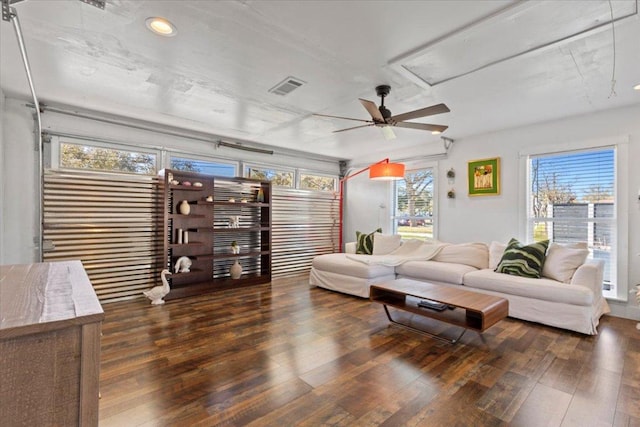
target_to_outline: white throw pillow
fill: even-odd
[[[491,270],[495,270],[500,262],[504,252],[508,244],[492,241],[489,247],[489,267]]]
[[[574,273],[585,261],[589,253],[586,242],[565,244],[552,243],[549,247],[544,265],[543,264],[542,276],[565,283],[570,283]]]
[[[388,235],[379,233],[375,233],[374,236],[373,250],[372,255],[385,255],[390,253],[399,248],[401,244],[401,235]]]
[[[488,264],[488,249],[486,244],[482,243],[465,243],[461,244],[450,244],[443,247],[433,259],[435,261],[468,265],[480,269],[487,268]]]

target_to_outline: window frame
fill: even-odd
[[[162,169],[162,153],[160,150],[131,145],[124,143],[110,143],[94,140],[63,136],[51,135],[50,166],[51,169],[62,170],[82,170],[107,173],[118,173],[145,176],[157,176],[158,172]],[[140,153],[154,155],[155,157],[155,169],[153,173],[147,174],[125,171],[79,168],[62,167],[61,162],[61,145],[65,143],[75,145],[89,147]]]
[[[432,178],[432,207],[431,211],[432,235],[430,239],[437,240],[438,236],[438,212],[439,206],[438,189],[439,185],[438,174],[438,167],[437,163],[429,163],[425,164],[407,166],[404,174],[422,170],[431,170]],[[398,181],[393,181],[391,188],[391,201],[390,206],[392,206],[391,214],[389,219],[390,223],[390,228],[394,234],[398,234],[398,220],[399,216],[397,215],[398,205]]]
[[[339,180],[339,176],[326,173],[327,172],[317,172],[312,170],[302,169],[297,169],[296,172],[295,188],[306,191],[334,192],[338,192]],[[311,175],[319,177],[324,177],[333,179],[333,190],[323,190],[303,188],[301,187],[302,183],[302,175]]]
[[[197,154],[192,154],[173,151],[167,151],[167,155],[166,166],[168,169],[172,169],[172,162],[173,158],[181,158],[190,160],[214,163],[233,166],[234,170],[234,174],[230,177],[235,177],[239,176],[240,162],[231,160],[224,159]],[[197,172],[197,173],[207,174],[203,172]],[[211,175],[214,176],[220,176],[218,175]],[[198,157],[199,159],[195,158]]]
[[[249,169],[252,168],[264,170],[273,170],[278,173],[283,172],[291,173],[293,174],[291,186],[282,186],[276,185],[272,183],[273,186],[276,187],[296,189],[297,187],[298,176],[296,168],[291,168],[283,167],[265,163],[261,165],[256,163],[251,163],[245,162],[242,166],[242,176],[249,179]]]
[[[518,214],[520,221],[519,237],[526,241],[530,235],[530,215],[531,209],[530,186],[530,158],[535,156],[558,155],[574,152],[578,153],[590,150],[614,149],[614,198],[616,207],[614,224],[616,228],[615,268],[616,272],[615,295],[606,295],[606,299],[626,302],[628,298],[628,164],[628,136],[618,136],[607,138],[579,141],[562,142],[551,145],[543,145],[519,151],[520,168],[519,181],[520,196]]]

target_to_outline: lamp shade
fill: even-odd
[[[405,165],[401,163],[379,163],[370,166],[369,171],[369,178],[376,180],[395,180],[404,179]]]

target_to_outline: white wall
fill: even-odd
[[[369,233],[380,227],[384,233],[390,233],[390,217],[393,213],[391,195],[391,182],[369,180],[367,171],[350,179],[345,182],[344,203],[344,220],[343,238],[345,242],[355,241],[357,231]],[[360,168],[356,168],[353,172],[357,172]]]
[[[524,187],[520,184],[520,151],[529,150],[533,146],[548,145],[560,147],[566,144],[597,139],[619,140],[621,136],[629,136],[628,158],[630,162],[626,178],[629,190],[621,196],[627,198],[628,212],[629,255],[627,260],[629,289],[640,282],[640,220],[640,203],[637,198],[640,187],[640,169],[635,163],[640,157],[640,107],[636,106],[606,111],[456,140],[447,158],[438,162],[438,176],[443,177],[438,182],[438,240],[455,243],[474,241],[489,243],[493,240],[505,242],[512,237],[526,238],[522,233],[522,208],[520,200],[523,196]],[[376,228],[378,205],[385,198],[377,183],[369,182],[365,175],[354,192],[350,186],[346,208],[345,240],[352,240],[356,229],[365,231]],[[499,196],[468,197],[467,192],[467,161],[492,157],[501,157],[501,191]],[[627,303],[610,302],[614,315],[640,320],[640,311],[631,294]],[[446,178],[446,173],[451,167],[456,171],[455,183],[451,185]],[[453,187],[456,191],[456,199],[448,199],[445,194]],[[389,153],[390,156],[400,157],[399,153]],[[402,153],[402,157],[409,157],[410,153]]]
[[[38,154],[35,149],[33,110],[25,106],[25,102],[5,98],[2,148],[4,153],[4,166],[2,170],[3,193],[2,198],[2,239],[3,251],[0,263],[5,264],[28,263],[36,261],[38,254],[36,241],[39,230],[39,215],[37,211],[38,189],[39,182],[38,173]]]
[[[5,98],[4,93],[0,88],[0,264],[2,263],[4,250],[4,240],[2,237],[4,234],[4,230],[6,223],[4,219],[4,188],[6,180],[4,178],[4,154],[5,148],[4,140],[5,142],[4,131],[4,120]]]

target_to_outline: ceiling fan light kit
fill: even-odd
[[[409,122],[408,120],[449,112],[449,108],[444,104],[438,104],[409,112],[393,116],[391,111],[384,105],[384,99],[390,93],[391,87],[388,85],[380,85],[375,88],[377,94],[381,99],[381,103],[378,107],[374,102],[363,99],[359,99],[360,102],[370,115],[372,120],[356,119],[352,118],[321,114],[313,114],[316,116],[349,120],[367,123],[363,125],[337,130],[333,133],[371,126],[376,126],[381,128],[386,139],[394,139],[395,135],[390,127],[399,127],[413,129],[430,131],[433,135],[440,134],[446,130],[449,126]]]

